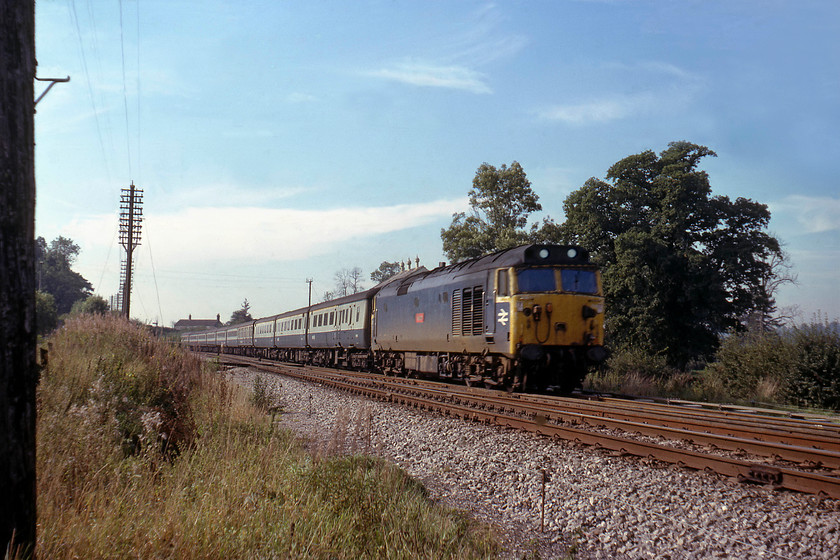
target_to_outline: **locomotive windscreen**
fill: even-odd
[[[598,290],[596,276],[594,270],[570,269],[561,269],[561,276],[562,290],[565,292],[570,292],[588,294],[597,294]]]
[[[552,268],[530,268],[517,270],[517,276],[518,292],[523,293],[551,292],[556,290],[555,270]]]
[[[525,268],[516,271],[518,289],[518,293],[532,293],[562,291],[567,293],[598,294],[598,289],[595,271],[590,269],[559,269],[561,286],[558,291],[557,282],[557,268]]]

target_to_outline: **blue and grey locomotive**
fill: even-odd
[[[589,366],[605,359],[603,310],[604,304],[599,271],[581,247],[533,244],[501,251],[491,255],[429,270],[421,267],[401,273],[367,291],[233,327],[226,327],[210,332],[184,334],[183,341],[191,348],[250,355],[295,362],[373,370],[392,375],[415,375],[516,390],[553,387],[566,392],[580,383]]]

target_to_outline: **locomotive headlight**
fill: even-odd
[[[548,249],[546,248],[542,248],[539,252],[539,257],[543,259],[549,258],[548,257],[550,253]]]
[[[577,257],[578,253],[578,251],[577,250],[573,248],[569,248],[567,251],[567,256],[569,259],[573,259]]]

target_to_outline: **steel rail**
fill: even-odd
[[[760,421],[767,426],[772,426],[793,431],[800,431],[816,433],[826,433],[834,435],[840,435],[840,417],[834,419],[823,416],[807,418],[774,416],[764,416],[757,412],[747,413],[728,410],[723,404],[720,409],[712,408],[695,408],[680,404],[673,405],[617,399],[612,398],[600,401],[602,406],[649,411],[653,412],[666,410],[675,413],[681,413],[702,418],[725,418],[729,421],[738,422],[753,423]]]
[[[330,374],[307,371],[304,367],[236,360],[259,368],[309,381],[313,380],[326,385],[386,401],[475,421],[486,422],[622,453],[654,459],[699,470],[705,470],[747,481],[840,499],[840,478],[703,453],[552,423],[552,418],[544,414],[534,413],[523,416],[497,410],[484,409],[453,402],[446,402],[440,399],[441,390],[435,389],[435,398],[429,399],[412,393],[423,390],[416,384],[401,383],[395,386],[382,388],[366,384],[361,377],[349,378],[342,374]],[[460,400],[471,396],[465,393],[459,393],[450,400]],[[477,400],[487,399],[478,395],[471,395]],[[389,381],[393,378],[382,378]]]
[[[464,391],[445,384],[441,396],[454,398],[469,398],[482,406],[494,409],[504,405],[513,410],[518,406],[526,414],[543,415],[548,418],[574,423],[579,422],[653,436],[660,436],[712,446],[733,451],[743,451],[766,457],[778,457],[786,460],[825,466],[831,468],[840,468],[840,437],[832,437],[823,433],[808,435],[769,429],[755,425],[760,419],[754,418],[751,426],[742,422],[731,425],[718,421],[703,419],[682,418],[678,415],[657,411],[656,416],[614,411],[611,407],[597,411],[588,410],[587,404],[576,399],[536,398],[509,395],[495,391],[486,391],[486,398],[474,389]],[[441,384],[434,382],[423,382],[399,380],[397,385],[404,390],[425,385],[424,391],[436,390]],[[462,397],[454,397],[453,391]],[[386,383],[393,383],[390,377]],[[354,377],[369,378],[364,375]],[[329,370],[323,370],[329,375]]]
[[[742,420],[732,421],[722,417],[708,416],[697,416],[667,409],[651,411],[618,407],[593,405],[573,399],[565,399],[560,402],[552,400],[540,401],[527,400],[547,409],[559,413],[578,413],[587,417],[605,418],[711,434],[740,438],[755,439],[769,443],[775,443],[807,448],[815,448],[840,454],[840,434],[818,430],[785,429],[766,424],[761,418],[753,418],[752,422],[746,422]]]
[[[777,458],[817,466],[840,469],[840,451],[813,447],[808,439],[805,446],[781,442],[767,441],[748,437],[751,433],[743,429],[740,437],[736,436],[698,431],[697,426],[681,427],[674,427],[657,422],[659,418],[652,418],[650,423],[569,411],[554,403],[548,406],[544,404],[535,404],[506,396],[497,392],[486,395],[459,392],[457,397],[450,398],[461,401],[468,400],[472,402],[472,408],[478,407],[485,410],[517,413],[537,418],[541,417],[544,422],[559,421],[575,424],[585,424],[595,427],[603,427],[651,436],[690,441],[695,444],[711,446],[732,451],[741,451],[764,457]],[[411,387],[400,385],[401,390],[429,394],[430,390],[443,399],[450,397],[451,392],[447,389]],[[825,440],[836,447],[840,440]]]

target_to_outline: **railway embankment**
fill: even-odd
[[[49,339],[49,359],[38,388],[38,556],[45,558],[477,558],[494,557],[499,549],[488,527],[429,499],[428,490],[389,461],[372,456],[309,452],[294,432],[279,428],[256,400],[254,389],[244,389],[178,349],[150,337],[144,330],[118,319],[100,316],[72,319]]]
[[[466,509],[478,518],[502,529],[508,552],[514,556],[594,558],[835,558],[840,546],[840,501],[743,483],[736,479],[597,449],[529,433],[452,418],[356,396],[317,385],[237,367],[228,374],[250,388],[256,377],[282,410],[279,421],[309,440],[314,451],[351,454],[365,453],[393,462],[424,483],[433,498],[449,506]]]

